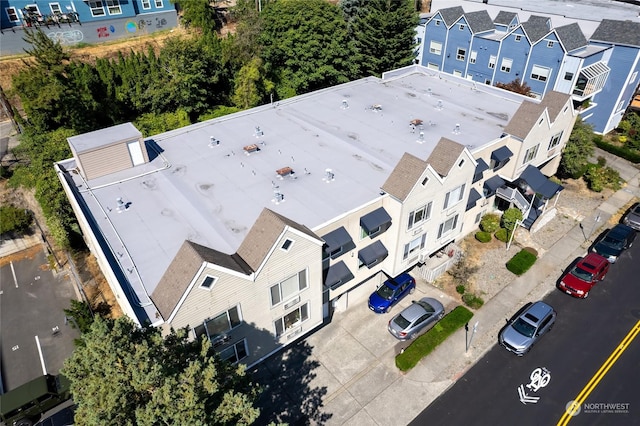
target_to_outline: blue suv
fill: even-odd
[[[636,236],[636,233],[634,229],[624,224],[618,224],[606,233],[607,234],[593,247],[593,251],[606,258],[611,263],[615,263],[616,261],[623,251],[631,247]]]
[[[377,313],[385,313],[400,300],[408,294],[413,293],[416,286],[415,279],[407,273],[404,273],[394,278],[390,278],[381,285],[375,292],[370,295],[368,305],[371,310]]]

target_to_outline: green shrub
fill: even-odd
[[[523,249],[517,253],[508,261],[506,265],[507,269],[518,276],[524,274],[535,262],[537,258],[536,256],[528,251]]]
[[[430,353],[449,336],[462,327],[473,317],[473,313],[463,306],[458,306],[448,314],[426,333],[418,337],[404,352],[397,355],[395,359],[396,366],[402,371],[407,371],[415,366],[424,357]]]
[[[523,219],[523,215],[521,210],[517,208],[508,208],[503,214],[501,218],[501,223],[502,227],[507,229],[509,231],[514,231],[517,221],[521,221]]]
[[[459,294],[463,295],[465,293],[466,289],[465,285],[464,285],[461,284],[456,286],[456,292]]]
[[[613,190],[618,190],[621,186],[621,179],[618,171],[608,166],[603,167],[593,164],[589,164],[586,172],[583,177],[589,188],[590,189],[595,192],[600,192],[605,188],[609,188]]]
[[[607,161],[605,157],[601,156],[598,156],[597,159],[597,164],[599,167],[603,167],[605,166]]]
[[[33,217],[27,210],[10,205],[0,206],[0,234],[16,232],[15,233],[21,234],[28,230],[33,221]]]
[[[491,233],[483,231],[479,231],[475,234],[475,238],[479,241],[483,243],[487,243],[487,242],[491,241],[492,237]]]
[[[510,232],[506,229],[505,228],[501,228],[494,234],[497,240],[504,242],[508,242],[510,236]]]
[[[491,213],[483,216],[481,220],[479,225],[481,230],[492,234],[497,231],[500,227],[500,217],[496,214]]]
[[[476,295],[472,293],[467,293],[463,294],[462,299],[463,303],[473,309],[479,309],[484,303],[483,299]]]
[[[600,148],[615,155],[637,164],[640,163],[640,153],[636,150],[629,149],[625,146],[621,147],[611,144],[603,140],[594,140],[595,144]]]

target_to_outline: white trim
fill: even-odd
[[[21,22],[20,15],[17,8],[13,6],[10,6],[5,8],[5,13],[7,16],[9,22],[13,23],[17,23]],[[11,8],[13,11],[13,15],[17,16],[16,17],[16,20],[12,20],[9,11]]]

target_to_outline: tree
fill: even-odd
[[[250,108],[259,105],[266,95],[272,91],[274,85],[263,77],[262,61],[258,58],[254,58],[242,67],[237,73],[235,79],[235,86],[232,98],[233,104],[242,109]]]
[[[362,76],[375,75],[380,76],[383,72],[402,67],[412,64],[415,58],[414,52],[415,46],[415,30],[419,21],[419,17],[414,8],[414,1],[406,0],[368,0],[357,7],[351,2],[342,2],[343,10],[345,15],[356,12],[350,22],[350,32],[354,38],[360,61]]]
[[[565,176],[569,176],[573,178],[578,178],[582,176],[586,170],[589,158],[593,155],[595,149],[593,141],[594,133],[591,125],[582,121],[579,116],[575,123],[569,139],[564,149],[561,161],[559,167],[559,173]]]
[[[526,82],[522,82],[519,78],[517,78],[511,82],[505,83],[499,83],[501,82],[496,83],[496,87],[500,88],[520,94],[530,97],[533,97],[532,93],[531,88]]]
[[[31,214],[24,209],[16,207],[12,205],[4,205],[0,207],[0,234],[11,233],[17,233],[21,234],[28,230],[33,221]]]
[[[283,0],[267,4],[262,13],[263,27],[260,40],[263,46],[262,57],[268,74],[267,78],[274,82],[278,98],[285,98],[347,82],[358,76],[358,55],[353,42],[349,37],[346,24],[339,9],[325,0]]]
[[[502,225],[509,233],[509,234],[513,232],[515,228],[517,222],[523,220],[523,214],[521,210],[517,208],[508,208],[503,214],[501,220]]]
[[[211,6],[211,2],[207,1],[196,1],[190,0],[182,1],[170,0],[177,5],[181,13],[181,22],[187,27],[197,28],[204,33],[213,33],[222,26],[222,22],[218,16],[215,9]]]
[[[139,327],[125,317],[114,320],[98,318],[92,323],[90,331],[80,336],[85,345],[76,348],[71,357],[66,360],[61,373],[69,379],[74,401],[77,405],[75,420],[78,424],[89,425],[115,424],[120,425],[155,425],[164,424],[213,425],[240,425],[253,423],[259,413],[253,404],[257,396],[257,387],[248,381],[243,365],[235,366],[220,359],[213,350],[209,340],[189,341],[186,329],[171,332],[163,339],[160,329],[151,326]]]

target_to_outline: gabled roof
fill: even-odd
[[[465,17],[473,33],[480,33],[492,30],[494,30],[494,24],[486,10],[477,11],[468,13],[465,13]]]
[[[404,201],[426,168],[428,163],[409,153],[405,153],[397,165],[393,170],[383,185],[381,189],[387,193],[401,201]]]
[[[319,237],[308,228],[285,217],[280,215],[269,209],[264,208],[239,247],[237,253],[251,268],[253,271],[257,271],[286,226],[288,226],[321,241]]]
[[[464,11],[461,6],[449,7],[451,8],[440,9],[439,12],[443,19],[445,23],[448,27],[454,24],[458,19],[464,15]]]
[[[629,21],[623,21],[603,19],[598,27],[591,37],[591,41],[599,41],[617,44],[636,46],[640,47],[640,23]]]
[[[577,23],[573,23],[568,25],[557,27],[555,29],[556,34],[566,50],[568,52],[587,46],[588,42],[582,31]]]
[[[527,22],[522,23],[522,26],[530,41],[533,45],[537,42],[550,32],[549,23],[549,18],[545,17],[532,15]]]
[[[571,95],[549,90],[545,95],[542,101],[538,104],[526,101],[522,103],[507,126],[505,128],[504,132],[524,140],[546,108],[548,111],[549,119],[553,122],[569,99]]]
[[[428,158],[427,161],[438,174],[443,177],[447,176],[449,172],[461,154],[465,147],[458,143],[449,139],[442,137]]]
[[[503,11],[501,10],[496,17],[493,22],[496,24],[503,25],[509,25],[517,15],[517,14],[513,12]]]
[[[239,256],[225,254],[213,249],[185,240],[165,272],[151,296],[152,300],[163,318],[167,320],[184,294],[195,275],[204,262],[214,263],[223,267],[247,274],[251,272],[248,266]]]
[[[545,107],[548,109],[548,114],[552,123],[567,103],[572,96],[569,94],[562,93],[555,91],[548,91],[545,95],[541,103]]]

